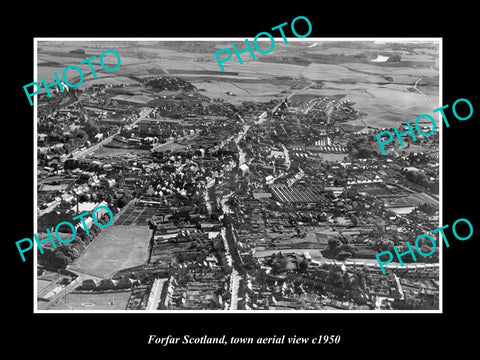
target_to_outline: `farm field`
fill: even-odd
[[[198,88],[206,89],[202,94],[211,98],[221,98],[233,104],[240,104],[243,102],[248,101],[267,102],[282,96],[281,91],[288,88],[290,86],[282,85],[274,85],[266,81],[262,84],[250,83],[242,83],[213,81],[209,82],[196,81],[191,83]],[[226,94],[228,92],[234,94],[234,96]]]
[[[126,268],[144,264],[147,258],[148,243],[151,235],[151,231],[146,225],[140,226],[132,226],[118,225],[114,224],[100,233],[97,237],[73,263],[69,266],[69,270],[75,271],[102,278],[109,278],[119,270]]]
[[[409,44],[394,47],[375,41],[347,42],[310,39],[290,41],[288,46],[278,37],[273,51],[268,54],[256,54],[257,59],[252,59],[248,53],[242,55],[243,64],[239,63],[235,56],[223,64],[227,73],[221,73],[213,52],[217,49],[230,48],[234,42],[241,50],[246,46],[241,39],[222,39],[215,41],[156,41],[132,42],[121,41],[108,43],[67,41],[60,47],[49,46],[49,42],[39,42],[39,57],[38,76],[52,82],[54,72],[61,74],[65,66],[78,63],[89,55],[99,55],[106,49],[115,49],[121,55],[122,65],[113,73],[106,72],[97,64],[98,79],[93,79],[87,64],[79,65],[85,72],[85,79],[80,88],[95,83],[124,84],[136,84],[129,76],[168,75],[177,76],[191,82],[199,89],[203,89],[202,94],[211,98],[220,98],[237,106],[245,101],[266,102],[283,97],[282,91],[288,88],[293,80],[316,80],[323,83],[323,88],[301,91],[298,95],[333,96],[354,102],[356,108],[364,115],[348,124],[376,127],[390,127],[428,113],[439,106],[438,69],[420,64],[438,60],[438,50],[432,47],[424,47],[418,52],[414,44]],[[375,63],[366,61],[364,55],[374,58],[376,53],[400,53],[403,61],[391,63]],[[281,62],[283,58],[296,57],[313,61],[308,66]],[[332,63],[320,63],[314,58],[318,55],[329,55]],[[116,57],[109,53],[105,58],[106,66],[116,64]],[[130,100],[146,105],[149,96],[139,96]],[[420,77],[419,91],[408,91]],[[83,49],[87,55],[68,53],[76,49]],[[420,65],[410,66],[410,61],[416,62]],[[350,56],[342,61],[343,55]]]
[[[343,84],[334,84],[333,87],[326,87],[322,89],[309,89],[299,92],[297,96],[310,95],[330,97],[342,97],[342,100],[347,100],[355,103],[355,107],[360,113],[367,114],[358,119],[345,122],[349,124],[360,125],[368,125],[374,127],[390,127],[406,121],[414,121],[418,115],[431,113],[433,109],[438,108],[438,97],[423,95],[417,92],[410,92],[406,90],[407,86],[403,90],[398,86],[378,86],[371,84],[356,84],[354,89],[352,85],[346,86]]]
[[[268,55],[260,54],[262,61],[257,61],[245,55],[241,65],[234,58],[224,64],[226,71],[239,74],[235,75],[221,73],[213,54],[186,51],[181,47],[177,50],[169,43],[168,48],[148,47],[127,47],[125,42],[118,42],[110,46],[119,52],[123,65],[114,73],[107,73],[101,68],[97,71],[98,79],[93,79],[87,64],[79,65],[84,71],[85,75],[84,81],[80,88],[97,83],[106,83],[115,85],[124,83],[134,85],[136,81],[128,78],[129,74],[138,76],[170,74],[189,80],[199,89],[203,89],[202,94],[211,98],[220,98],[237,106],[245,101],[258,101],[265,102],[282,97],[282,91],[288,88],[287,81],[283,84],[275,78],[280,74],[285,78],[318,80],[324,82],[324,89],[310,89],[300,92],[299,95],[323,96],[333,96],[354,102],[356,108],[365,115],[348,123],[355,125],[366,125],[374,127],[389,127],[413,119],[422,114],[429,113],[438,106],[438,69],[426,67],[403,67],[398,64],[394,66],[349,62],[334,64],[313,63],[307,66],[274,62],[268,62]],[[40,43],[39,62],[44,64],[38,67],[38,78],[44,77],[48,83],[53,81],[53,72],[61,73],[65,68],[61,65],[77,64],[86,57],[80,54],[70,55],[69,51],[81,48],[89,55],[99,55],[106,49],[105,44],[100,45],[90,44],[86,47],[72,42],[61,48],[44,46]],[[360,46],[340,47],[332,43],[333,47],[326,46],[309,48],[307,53],[318,54],[359,54],[362,50]],[[280,42],[275,43],[275,56],[299,56],[312,41],[307,41],[294,44],[290,47]],[[426,54],[402,53],[410,60],[432,60],[434,52],[430,50]],[[148,104],[149,96],[135,96],[130,100],[140,104]],[[407,91],[420,78],[425,78],[420,83],[419,89],[425,93]],[[229,47],[233,43],[226,40],[217,42],[214,47],[218,49]],[[105,59],[106,64],[116,64],[116,58],[110,53]],[[199,45],[208,49],[212,47],[211,43]],[[422,82],[431,85],[421,86]]]

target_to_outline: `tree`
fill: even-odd
[[[351,222],[352,220],[352,224],[355,228],[358,225],[359,221],[358,217],[354,215],[353,214],[350,218]]]
[[[94,124],[90,123],[87,123],[83,129],[84,131],[88,136],[90,140],[93,140],[95,135],[99,133],[100,131],[98,126]]]
[[[365,274],[361,269],[357,274],[358,285],[359,287],[362,291],[366,291],[366,278]]]
[[[389,240],[381,240],[378,244],[378,250],[381,251],[385,251],[390,248],[390,247],[394,245],[394,242]]]
[[[81,193],[78,198],[79,202],[85,202],[89,200],[89,194],[85,193]]]
[[[126,205],[127,205],[130,200],[129,197],[124,194],[117,200],[117,207],[122,208]]]
[[[406,180],[407,180],[413,183],[416,183],[417,177],[417,171],[415,171],[409,170],[405,175]]]
[[[298,266],[298,270],[301,272],[305,272],[308,268],[309,263],[305,257],[299,264]]]
[[[329,274],[327,278],[327,281],[334,285],[334,286],[343,287],[344,280],[342,271],[334,268],[335,267],[332,267],[329,272]]]
[[[276,260],[273,265],[272,269],[272,273],[277,274],[286,271],[290,262],[288,258],[286,257],[281,257],[280,259],[276,259]]]
[[[409,252],[408,253],[409,249],[407,245],[401,245],[396,247],[398,252],[401,253],[408,252],[407,254],[402,257],[402,261],[405,263],[407,263],[414,262],[411,252]]]
[[[418,206],[418,210],[419,210],[427,214],[428,215],[433,215],[436,211],[437,209],[433,204],[425,202],[426,203],[423,203]]]
[[[330,251],[334,252],[338,250],[339,250],[343,243],[342,242],[338,237],[333,237],[329,239],[328,244]]]
[[[367,158],[371,157],[372,153],[372,150],[366,147],[363,147],[359,148],[356,154],[356,157],[359,158]]]
[[[43,264],[48,268],[59,270],[57,269],[63,269],[70,263],[71,259],[61,251],[49,249],[45,249],[43,254],[39,254],[39,261]]]
[[[375,228],[372,230],[371,235],[372,237],[377,238],[383,237],[386,233],[385,226],[381,225],[382,224],[377,224]]]
[[[82,139],[84,141],[88,140],[88,135],[84,130],[80,129],[78,129],[74,134],[75,137],[78,138]]]
[[[417,176],[417,184],[422,186],[426,188],[428,188],[430,184],[430,183],[425,173],[423,172],[419,172]]]
[[[350,252],[341,250],[336,256],[336,259],[339,260],[344,260],[352,256],[352,252],[351,254]]]
[[[414,171],[408,170],[405,176],[407,180],[415,184],[417,184],[426,188],[428,188],[430,184],[430,183],[426,175],[423,171]]]
[[[343,251],[347,252],[351,254],[351,256],[354,256],[355,252],[355,246],[352,244],[343,244],[341,248],[341,251]]]

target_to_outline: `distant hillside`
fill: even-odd
[[[174,51],[185,52],[197,53],[206,54],[212,54],[220,49],[216,48],[219,42],[201,41],[159,41],[158,43],[142,46],[142,43],[138,44],[139,48],[143,47],[154,48],[176,50]]]

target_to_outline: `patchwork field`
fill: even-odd
[[[220,98],[233,104],[240,104],[243,102],[248,101],[267,102],[282,96],[281,92],[289,87],[285,85],[274,85],[268,82],[260,84],[256,83],[233,82],[208,81],[210,82],[200,81],[196,81],[191,83],[198,88],[206,90],[202,94],[211,98]],[[227,94],[227,92],[228,92],[234,95]]]
[[[83,87],[93,83],[126,84],[135,84],[134,80],[128,79],[129,75],[141,76],[166,74],[179,77],[192,82],[197,88],[206,90],[201,93],[211,98],[220,98],[237,105],[245,101],[256,101],[265,102],[285,96],[281,92],[288,88],[293,80],[315,80],[323,83],[323,88],[301,91],[298,95],[335,96],[354,102],[357,109],[363,113],[362,117],[349,123],[356,125],[368,125],[374,127],[389,127],[415,118],[422,114],[429,113],[439,106],[438,44],[426,46],[408,43],[397,43],[390,45],[384,42],[372,41],[348,42],[313,39],[293,39],[286,46],[280,38],[275,41],[274,50],[268,54],[256,54],[257,59],[252,59],[249,53],[242,54],[243,65],[234,56],[224,64],[226,73],[222,73],[213,54],[217,49],[230,48],[234,42],[241,49],[246,48],[242,39],[224,39],[217,41],[161,41],[65,42],[59,47],[54,47],[48,42],[39,42],[38,75],[51,82],[55,71],[60,74],[65,66],[76,64],[89,56],[99,55],[106,49],[115,49],[121,56],[122,66],[113,73],[106,72],[96,63],[98,79],[93,79],[87,64],[79,65],[85,72]],[[382,63],[374,63],[367,59],[375,58],[377,54],[400,54],[401,61]],[[112,53],[105,57],[106,66],[116,64],[116,59]],[[148,96],[131,98],[135,102],[146,103]],[[70,54],[69,50],[84,49],[85,54]],[[419,92],[412,89],[418,79]],[[296,59],[306,60],[302,63],[295,63]]]
[[[412,86],[390,84],[381,86],[372,84],[360,83],[354,85],[326,82],[324,89],[309,89],[299,92],[297,96],[306,95],[310,95],[332,97],[342,97],[342,100],[348,100],[355,103],[355,108],[365,115],[357,120],[346,122],[350,124],[361,125],[368,125],[374,127],[390,127],[406,121],[414,121],[416,117],[422,114],[431,114],[433,109],[437,108],[439,103],[438,96],[431,96],[417,92],[411,92],[406,89]]]
[[[127,207],[124,211],[116,221],[115,223],[116,225],[135,226],[147,226],[149,218],[156,214],[156,209],[151,207],[146,207],[136,206],[132,203],[127,206]]]

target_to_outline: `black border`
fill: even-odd
[[[7,265],[4,269],[4,294],[10,305],[4,310],[14,320],[9,323],[8,345],[17,350],[24,348],[26,339],[38,355],[54,351],[58,356],[79,351],[88,356],[106,354],[122,353],[128,349],[139,354],[176,354],[180,351],[205,352],[212,356],[243,352],[254,355],[261,346],[159,346],[145,345],[149,334],[182,336],[186,334],[197,335],[250,337],[280,335],[315,336],[321,334],[341,334],[342,342],[338,345],[262,345],[262,350],[299,355],[308,350],[314,357],[326,354],[342,355],[347,352],[361,356],[387,356],[394,353],[415,357],[421,353],[432,355],[432,351],[460,345],[462,349],[472,348],[474,332],[466,327],[476,310],[476,275],[474,267],[478,246],[478,216],[473,207],[476,197],[476,131],[478,96],[474,89],[477,75],[474,9],[460,3],[453,4],[447,11],[440,4],[424,9],[405,3],[385,3],[377,7],[372,4],[338,4],[327,6],[320,2],[314,6],[275,3],[267,7],[266,11],[240,3],[224,3],[217,8],[210,4],[184,4],[174,11],[159,3],[155,5],[143,4],[111,5],[106,9],[90,4],[84,4],[69,15],[65,8],[60,16],[48,9],[22,12],[21,30],[4,28],[6,46],[11,55],[3,58],[7,82],[4,87],[5,107],[9,110],[4,122],[7,128],[3,136],[8,147],[4,147],[4,187],[6,214],[4,222]],[[33,37],[250,37],[300,15],[308,17],[313,25],[312,37],[443,37],[443,104],[452,104],[457,98],[468,98],[474,106],[474,116],[467,121],[451,121],[451,127],[443,130],[443,224],[451,224],[458,218],[468,218],[474,225],[474,236],[466,242],[450,241],[451,247],[444,250],[443,262],[443,314],[247,314],[33,314],[33,256],[23,264],[13,242],[33,234],[33,162],[33,109],[26,101],[22,86],[33,80]]]

